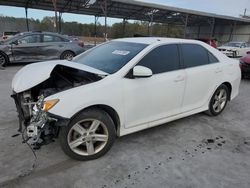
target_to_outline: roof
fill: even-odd
[[[147,44],[149,45],[155,43],[155,42],[162,43],[160,42],[165,43],[192,43],[203,44],[203,42],[197,40],[187,39],[170,38],[164,37],[135,37],[131,38],[122,38],[113,40],[113,41],[130,42],[138,43]]]
[[[189,15],[188,20],[189,25],[195,25],[207,23],[207,19],[211,18],[215,19],[216,23],[223,24],[231,24],[233,20],[240,24],[250,24],[250,19],[233,17],[191,10],[173,7],[152,3],[144,2],[136,0],[107,0],[107,16],[110,17],[128,19],[135,20],[150,21],[150,14],[154,13],[154,17],[153,15],[154,22],[165,23],[170,23],[179,24],[183,25],[185,18],[187,14]],[[99,16],[104,16],[103,10],[100,6],[104,7],[104,0],[61,0],[57,2],[57,10],[63,13],[65,12],[70,13],[90,15]],[[54,8],[51,0],[0,0],[0,5],[4,5],[20,7],[24,7],[38,9],[49,10],[53,12]]]

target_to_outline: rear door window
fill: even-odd
[[[43,42],[62,42],[63,41],[61,37],[56,36],[52,35],[43,35]]]
[[[200,45],[196,44],[181,44],[182,51],[184,64],[186,68],[194,67],[199,66],[206,65],[210,63],[209,61],[208,52],[205,48]]]
[[[179,69],[179,55],[178,46],[175,44],[168,44],[170,45],[166,45],[160,46],[154,49],[145,56],[143,58],[137,65],[145,66],[146,67],[151,69],[154,75],[155,74],[162,73],[172,71]]]

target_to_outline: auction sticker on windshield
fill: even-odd
[[[116,50],[112,52],[112,54],[119,55],[123,55],[124,56],[129,54],[130,52],[131,51],[120,50]]]

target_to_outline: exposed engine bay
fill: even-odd
[[[50,143],[53,139],[57,137],[59,132],[60,126],[66,126],[65,121],[60,120],[60,117],[54,117],[46,111],[44,106],[45,102],[45,98],[56,93],[87,84],[101,80],[103,76],[81,70],[75,68],[69,67],[62,65],[57,65],[53,70],[50,75],[48,79],[28,90],[24,91],[20,93],[15,93],[11,96],[14,98],[17,108],[18,115],[19,119],[19,132],[25,133],[25,139],[29,144],[33,146],[37,149],[42,145]]]

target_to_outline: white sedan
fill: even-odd
[[[244,42],[230,42],[228,43],[227,43],[219,47],[218,46],[218,50],[222,52],[224,54],[230,57],[241,57],[246,55],[249,50],[250,52],[250,47],[248,43]]]
[[[226,106],[227,102],[235,98],[238,94],[241,77],[239,63],[222,54],[217,50],[202,42],[190,40],[163,38],[124,38],[110,41],[89,50],[74,58],[72,62],[61,60],[38,63],[25,66],[15,76],[12,82],[13,96],[15,100],[20,121],[20,129],[23,133],[28,143],[36,147],[46,144],[58,136],[63,151],[72,158],[80,160],[86,160],[95,159],[105,154],[111,147],[116,137],[125,135],[198,113],[204,111],[213,116],[220,114]]]

